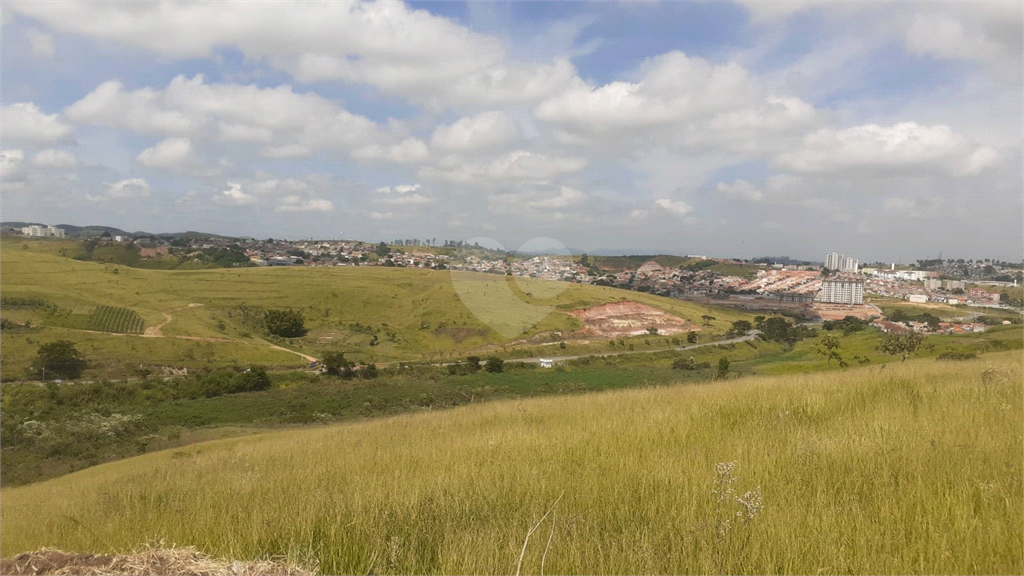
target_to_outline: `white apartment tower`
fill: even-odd
[[[859,264],[859,260],[834,252],[825,255],[825,260],[824,267],[830,270],[844,272],[857,272]]]
[[[820,302],[827,303],[846,304],[850,305],[863,304],[864,284],[862,280],[844,279],[828,279],[823,281],[820,296]]]
[[[23,235],[31,237],[46,237],[65,238],[65,230],[51,225],[50,226],[30,225],[21,229]]]

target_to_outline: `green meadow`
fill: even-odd
[[[807,374],[746,377],[700,385],[671,385],[466,405],[442,412],[424,408],[404,415],[205,442],[118,461],[27,486],[2,488],[3,556],[44,547],[96,552],[125,551],[149,542],[189,546],[219,557],[246,559],[283,555],[326,573],[946,573],[1001,574],[1022,572],[1024,413],[1020,352],[1010,351],[954,363],[928,358]]]

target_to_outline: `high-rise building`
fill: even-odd
[[[863,280],[843,279],[828,279],[823,281],[820,293],[820,302],[825,303],[847,304],[851,305],[858,304],[863,304],[864,284]]]
[[[825,268],[835,271],[848,272],[857,272],[859,264],[859,260],[834,252],[832,252],[825,255]]]

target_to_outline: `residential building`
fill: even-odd
[[[840,278],[834,279],[827,279],[823,281],[820,293],[820,301],[823,303],[830,303],[854,305],[863,304],[864,286],[864,280]]]
[[[23,235],[33,237],[46,237],[63,238],[65,237],[65,233],[64,229],[53,226],[32,225],[21,228]]]
[[[824,267],[830,270],[844,272],[857,272],[859,260],[834,252],[826,254]]]
[[[931,290],[939,289],[942,284],[942,280],[929,278],[923,281],[924,288]]]
[[[908,294],[906,299],[910,302],[915,303],[925,303],[928,301],[928,297],[923,294]]]

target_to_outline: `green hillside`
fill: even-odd
[[[273,344],[318,358],[326,351],[341,350],[353,361],[385,362],[456,358],[469,353],[505,352],[510,340],[490,328],[497,325],[526,328],[516,339],[570,338],[583,324],[564,312],[608,302],[630,300],[650,305],[694,322],[706,338],[724,333],[732,320],[750,317],[728,309],[711,309],[687,302],[609,288],[517,278],[512,288],[526,302],[551,310],[538,324],[524,322],[514,313],[490,305],[487,324],[463,304],[447,271],[376,267],[307,267],[186,270],[150,270],[75,260],[60,255],[60,248],[51,242],[5,241],[0,247],[3,297],[41,301],[38,307],[0,307],[3,319],[29,328],[2,332],[3,360],[1,377],[6,380],[22,378],[40,342],[67,338],[79,343],[92,363],[86,377],[120,377],[142,366],[212,367],[252,363],[295,368],[308,362],[300,356],[269,347]],[[124,308],[140,317],[150,338],[139,335],[117,336],[87,332],[90,318],[100,306]],[[253,314],[270,309],[296,310],[302,313],[308,333],[301,338],[281,339],[268,337],[253,320]],[[510,280],[503,276],[472,274],[461,296],[483,302],[510,290]],[[710,326],[702,326],[701,315],[715,316]]]
[[[753,377],[707,386],[666,386],[586,395],[486,403],[447,410],[208,442],[106,464],[41,483],[1,490],[2,556],[45,547],[102,553],[134,549],[147,542],[193,547],[212,555],[243,560],[279,556],[319,567],[320,573],[754,573],[1019,573],[1022,565],[1024,392],[1019,351],[954,363],[926,359],[807,375]]]

